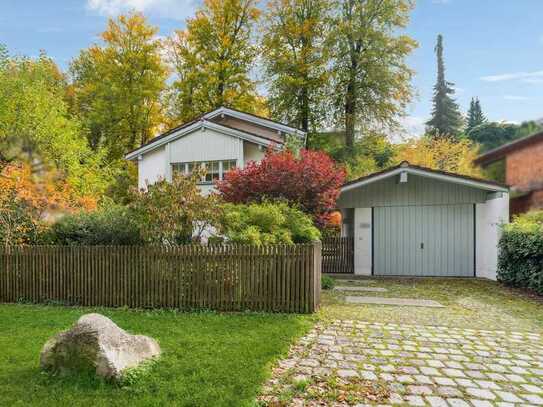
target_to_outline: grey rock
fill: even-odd
[[[154,339],[141,335],[132,335],[120,328],[108,318],[99,314],[94,313],[84,315],[68,330],[58,334],[48,340],[41,351],[40,364],[43,369],[62,374],[85,372],[93,372],[98,376],[108,379],[117,380],[121,378],[124,370],[138,366],[142,362],[158,356],[160,352],[160,347]]]

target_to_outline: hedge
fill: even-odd
[[[498,263],[498,280],[510,286],[526,288],[533,290],[543,295],[543,212],[535,212],[518,217],[511,224],[504,226],[503,232],[499,245],[500,249]]]

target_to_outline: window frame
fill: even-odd
[[[200,161],[178,162],[172,162],[171,165],[172,173],[180,172],[186,176],[190,175],[192,171],[189,168],[193,169],[199,167],[205,167],[206,173],[200,180],[197,184],[200,185],[213,185],[215,181],[220,181],[224,180],[224,173],[232,169],[237,167],[237,159],[225,159],[223,160],[212,160]],[[208,166],[218,164],[218,172],[207,172]],[[226,162],[231,163],[229,167],[225,172],[224,168],[224,163],[228,163]],[[217,174],[219,176],[217,178],[213,178],[213,174]],[[211,174],[211,179],[207,181],[207,177]]]

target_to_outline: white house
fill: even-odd
[[[229,108],[222,107],[203,115],[192,121],[181,125],[153,139],[141,147],[127,154],[124,158],[138,162],[138,186],[143,189],[147,183],[152,183],[162,178],[171,180],[173,172],[178,171],[187,174],[197,167],[205,167],[206,175],[201,181],[200,187],[203,193],[209,192],[213,187],[213,181],[222,179],[228,170],[234,167],[244,167],[248,161],[260,161],[269,147],[281,149],[289,137],[294,137],[305,143],[306,132],[272,120]]]
[[[411,165],[404,162],[398,166],[350,182],[342,186],[340,196],[337,204],[343,215],[342,235],[354,237],[354,272],[359,275],[432,276],[496,278],[500,225],[508,222],[509,212],[508,186],[493,182]]]

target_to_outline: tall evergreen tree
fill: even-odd
[[[468,111],[467,118],[467,122],[466,133],[468,133],[477,126],[486,122],[486,118],[483,113],[481,107],[480,102],[478,98],[472,98],[470,103],[470,107]]]
[[[427,122],[427,132],[436,138],[443,137],[450,137],[455,138],[460,131],[463,121],[458,105],[452,97],[454,93],[453,83],[446,81],[445,76],[445,68],[443,54],[443,38],[440,33],[437,38],[437,44],[435,48],[437,59],[437,81],[434,87],[433,106],[432,115],[431,119]]]

